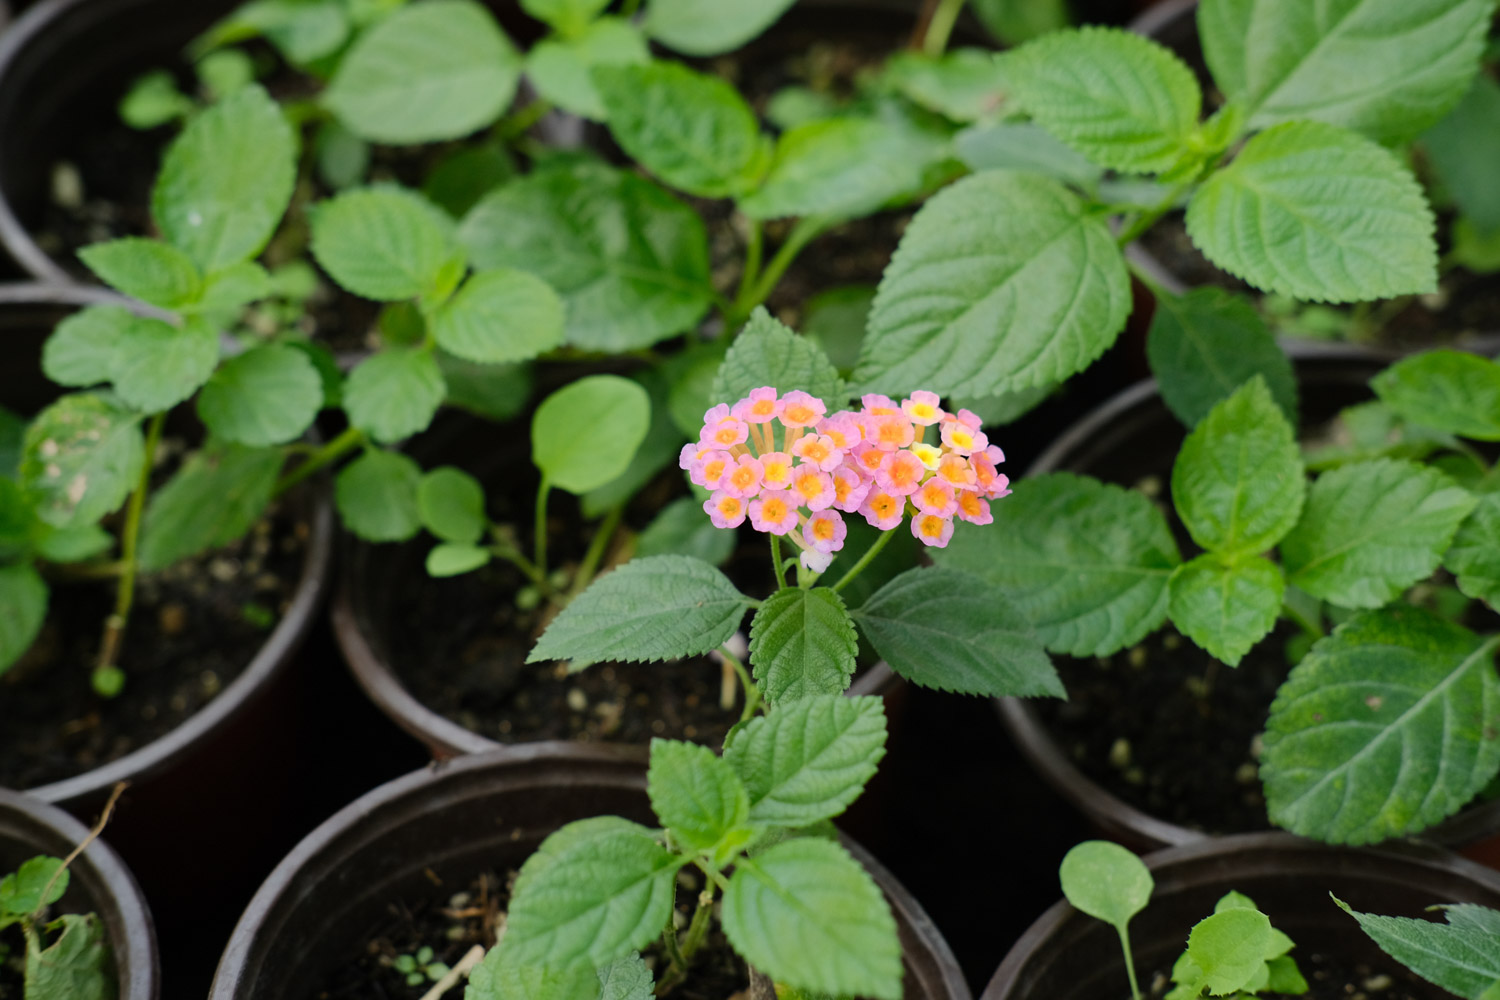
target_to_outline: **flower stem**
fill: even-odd
[[[1127,926],[1122,924],[1117,927],[1124,955],[1125,962],[1132,993],[1132,1000],[1141,1000],[1137,978],[1132,956]]]
[[[933,14],[923,38],[922,49],[926,55],[934,57],[941,56],[944,52],[965,0],[941,0]]]
[[[788,585],[782,563],[780,536],[774,533],[769,533],[770,545],[774,572],[779,589],[786,589]]]
[[[576,573],[568,594],[570,600],[584,590],[592,580],[609,541],[614,535],[623,515],[623,503],[611,509],[597,528],[588,550]]]
[[[149,490],[155,455],[162,433],[166,412],[162,411],[152,416],[147,428],[143,463],[138,483],[129,500],[122,536],[121,567],[114,612],[106,619],[100,654],[92,679],[95,691],[105,697],[113,697],[120,692],[124,679],[116,663],[132,607],[138,568],[137,552],[140,526],[146,497]]]
[[[272,492],[273,497],[281,496],[287,490],[361,445],[365,439],[363,432],[351,426],[333,439],[311,453],[305,461],[278,481]]]
[[[734,671],[745,694],[745,703],[739,723],[747,722],[753,716],[761,701],[760,690],[742,662],[722,645],[718,651],[723,659]]]
[[[764,243],[762,222],[751,218],[748,222],[748,233],[745,262],[737,294],[737,301],[746,298],[750,293],[760,273]]]
[[[832,585],[832,589],[836,592],[841,590],[854,580],[874,559],[889,542],[895,531],[885,531],[870,547],[857,563],[836,582]]]
[[[732,329],[741,325],[753,310],[767,299],[787,269],[806,245],[831,226],[835,221],[825,216],[806,216],[799,219],[787,237],[765,268],[748,288],[742,288],[739,295],[726,313],[726,326]]]
[[[534,534],[534,567],[544,580],[547,576],[547,504],[551,488],[550,478],[544,474],[539,484],[535,505]]]

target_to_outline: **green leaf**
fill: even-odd
[[[115,963],[110,951],[105,929],[98,916],[91,914],[64,914],[56,921],[62,932],[45,950],[38,950],[34,940],[28,940],[26,959],[26,996],[31,1000],[112,1000],[115,995]]]
[[[1252,377],[1260,374],[1287,420],[1296,427],[1298,416],[1297,385],[1291,362],[1277,343],[1268,324],[1249,299],[1215,287],[1202,287],[1177,297],[1159,291],[1156,296],[1156,308],[1147,339],[1147,355],[1165,403],[1187,428],[1195,427],[1220,400],[1227,397]]]
[[[485,498],[483,488],[477,479],[456,467],[444,466],[425,473],[417,489],[418,508],[423,527],[445,541],[472,545],[482,539],[488,520],[485,511]]]
[[[314,141],[314,154],[316,158],[318,176],[325,186],[335,191],[341,191],[359,185],[368,176],[371,157],[371,145],[347,129],[335,119],[330,119],[318,128]]]
[[[744,786],[731,767],[709,748],[682,741],[652,739],[646,788],[655,814],[676,840],[694,852],[711,850],[728,836],[743,827],[750,815],[750,801]]]
[[[1102,178],[1103,170],[1053,136],[1035,122],[1002,122],[965,129],[954,138],[957,156],[973,171],[1004,170],[1035,173],[1080,187],[1091,188]]]
[[[756,37],[773,24],[796,0],[745,0],[726,6],[719,0],[650,0],[644,27],[652,38],[671,49],[692,56],[710,56],[733,50]]]
[[[88,306],[63,319],[43,344],[42,368],[47,377],[61,385],[83,387],[111,381],[113,374],[116,347],[139,318],[120,306]]]
[[[499,422],[509,420],[519,415],[528,404],[531,390],[530,369],[523,365],[496,365],[476,363],[456,358],[442,351],[436,351],[436,358],[447,388],[446,403]]]
[[[373,448],[340,471],[335,483],[335,500],[345,527],[368,542],[400,541],[413,537],[421,528],[417,494],[422,474],[420,467],[406,455]]]
[[[848,394],[837,370],[817,344],[808,338],[799,336],[773,317],[762,307],[757,307],[744,328],[732,343],[714,380],[712,392],[713,402],[731,402],[747,396],[752,389],[771,385],[781,393],[800,389],[821,399],[833,410],[841,406]]]
[[[23,485],[35,499],[37,517],[56,528],[72,528],[91,524],[118,508],[137,485],[144,462],[144,443],[139,426],[141,415],[120,405],[111,395],[77,392],[63,397],[39,413],[27,430],[20,472]]]
[[[651,401],[645,389],[629,379],[611,375],[593,375],[578,380],[550,395],[537,409],[532,422],[532,460],[551,484],[579,495],[606,484],[625,471],[644,438],[651,421]]]
[[[311,219],[312,251],[320,266],[340,285],[357,295],[379,301],[398,301],[415,298],[432,291],[453,253],[450,227],[441,211],[414,192],[390,186],[347,191],[317,205]]]
[[[892,202],[909,199],[925,187],[928,167],[949,156],[948,144],[915,129],[893,122],[869,118],[842,117],[813,121],[785,132],[778,141],[769,171],[758,191],[740,201],[739,208],[753,220],[812,215],[856,217],[868,214]]]
[[[1198,24],[1208,65],[1225,96],[1248,112],[1250,127],[1260,128],[1295,119],[1314,119],[1358,130],[1383,143],[1410,138],[1437,121],[1460,100],[1476,70],[1494,6],[1486,0],[1340,0],[1325,4],[1309,4],[1302,0],[1210,0],[1199,7]]]
[[[0,674],[22,656],[35,640],[45,619],[49,594],[46,584],[34,568],[25,564],[0,565]]]
[[[728,560],[734,549],[736,538],[735,533],[716,528],[705,514],[701,503],[695,497],[685,497],[674,501],[662,509],[636,540],[635,555],[642,558],[659,555],[680,555],[693,557],[713,565],[721,565]]]
[[[64,530],[44,527],[38,532],[39,536],[36,540],[36,555],[51,562],[62,563],[81,562],[102,554],[113,548],[116,540],[110,533],[97,525],[88,525]]]
[[[426,429],[443,401],[446,389],[441,373],[431,351],[415,348],[388,348],[365,359],[349,375],[344,388],[344,407],[352,424],[383,443],[400,440]]]
[[[1190,237],[1211,261],[1259,288],[1305,300],[1348,302],[1435,291],[1437,262],[1433,215],[1413,175],[1394,155],[1372,141],[1331,125],[1305,121],[1276,126],[1252,138],[1228,166],[1214,172],[1192,196],[1185,216]]]
[[[649,483],[666,467],[676,464],[684,437],[674,425],[666,398],[668,382],[662,376],[662,369],[643,369],[634,375],[634,380],[647,390],[651,403],[650,421],[645,435],[629,463],[619,475],[582,495],[580,506],[585,518],[594,519],[627,502]],[[730,540],[734,537],[732,532],[718,531]],[[637,554],[668,554],[641,552],[638,547]],[[682,387],[680,383],[671,387],[676,390]],[[704,510],[700,505],[697,510],[701,516]],[[711,526],[711,522],[704,519],[700,522]]]
[[[1293,429],[1274,401],[1264,380],[1257,376],[1215,406],[1183,443],[1173,467],[1171,490],[1176,510],[1195,541],[1206,549],[1229,557],[1252,555],[1271,548],[1297,524],[1307,491],[1307,483]]]
[[[1134,644],[1166,620],[1169,577],[1181,559],[1163,514],[1142,494],[1061,471],[1017,482],[1012,495],[992,506],[993,524],[981,527],[959,526],[960,536],[946,548],[932,553],[939,566],[966,571],[997,585],[1030,621],[1048,650],[1078,656],[1103,656]]]
[[[1405,588],[1428,576],[1437,568],[1454,535],[1478,501],[1444,474],[1412,462],[1383,459],[1347,465],[1322,474],[1311,486],[1300,522],[1282,541],[1280,550],[1290,583],[1320,599],[1351,608],[1376,608],[1396,598]]]
[[[1459,589],[1467,596],[1484,601],[1493,609],[1500,610],[1500,493],[1489,493],[1482,496],[1474,510],[1461,526],[1444,558],[1444,567],[1456,577]]]
[[[1500,161],[1500,84],[1485,72],[1474,77],[1466,95],[1454,110],[1425,133],[1421,140],[1430,166],[1456,204],[1462,217],[1471,223],[1477,236],[1491,236],[1500,232],[1500,188],[1493,183],[1493,164]]]
[[[448,577],[470,572],[487,564],[492,558],[491,552],[474,544],[462,543],[442,543],[430,550],[425,561],[425,568],[429,576],[436,578]]]
[[[1499,931],[1492,922],[1486,926],[1476,926],[1454,919],[1453,909],[1449,910],[1447,924],[1428,920],[1360,913],[1333,896],[1335,903],[1357,920],[1361,928],[1385,953],[1423,978],[1458,996],[1480,998],[1500,980],[1500,953],[1494,945]]]
[[[939,56],[913,51],[898,52],[887,61],[883,74],[885,81],[913,102],[956,121],[971,122],[996,114],[1006,100],[1010,79],[994,53],[978,49],[957,49]]]
[[[638,953],[618,960],[596,970],[600,989],[597,997],[589,1000],[652,1000],[655,985],[652,973]]]
[[[754,112],[731,85],[716,76],[698,73],[676,62],[657,61],[644,65],[608,65],[595,68],[592,75],[597,95],[602,100],[611,134],[628,155],[668,185],[699,196],[714,198],[741,194],[753,188],[769,158]]]
[[[853,624],[840,596],[830,588],[790,588],[775,591],[758,609],[752,621],[749,649],[753,675],[769,704],[778,705],[818,694],[840,694],[846,689],[855,670],[858,642]]]
[[[1375,376],[1369,383],[1381,400],[1409,422],[1464,437],[1487,441],[1500,441],[1500,363],[1461,351],[1443,349],[1424,352],[1401,360]]]
[[[474,146],[461,147],[442,159],[428,174],[422,186],[423,196],[456,219],[461,218],[487,193],[518,176],[517,164],[502,144],[492,142]]]
[[[203,282],[193,261],[180,250],[152,239],[130,237],[86,246],[78,252],[79,258],[105,283],[134,298],[168,309],[177,309],[196,301],[203,289]]]
[[[139,555],[144,570],[159,570],[193,554],[230,543],[243,536],[261,515],[269,503],[285,457],[275,448],[249,448],[231,444],[203,450],[191,456],[168,482],[153,492],[144,516]]]
[[[656,938],[671,915],[677,871],[687,860],[666,851],[647,829],[617,817],[607,816],[573,822],[549,837],[521,869],[511,897],[504,947],[519,961],[557,968],[586,964],[593,968],[621,958]]]
[[[528,662],[567,659],[598,661],[654,661],[701,655],[719,647],[735,633],[750,603],[721,572],[706,563],[683,556],[659,556],[633,561],[596,579],[553,620],[528,656]]]
[[[565,324],[564,305],[555,291],[544,281],[526,272],[504,268],[480,272],[468,280],[454,297],[445,302],[431,318],[432,332],[439,346],[458,357],[482,363],[503,363],[531,359],[562,344]]]
[[[876,291],[875,286],[865,285],[836,286],[812,297],[805,304],[802,326],[804,336],[820,348],[838,372],[852,371],[856,364]]]
[[[256,347],[225,362],[208,380],[198,397],[197,413],[212,434],[225,441],[254,446],[280,445],[299,438],[311,425],[323,403],[323,382],[308,353],[283,343]]]
[[[350,131],[369,141],[392,144],[414,144],[456,139],[494,123],[505,112],[514,98],[521,70],[521,57],[484,6],[471,0],[428,0],[399,9],[363,34],[343,57],[322,101]]]
[[[1500,771],[1500,742],[1492,737],[1500,721],[1500,682],[1495,673],[1495,652],[1500,638],[1481,639],[1461,627],[1415,607],[1399,606],[1357,615],[1314,646],[1278,691],[1267,725],[1261,769],[1271,821],[1296,833],[1334,843],[1364,844],[1416,832],[1447,817],[1469,802]]]
[[[861,995],[879,1000],[899,1000],[902,996],[902,962],[894,918],[877,885],[840,845],[818,837],[786,841],[738,864],[722,901],[722,924],[731,944],[748,962],[777,981],[799,989],[837,996]]]
[[[1265,970],[1265,953],[1269,950],[1274,933],[1268,917],[1257,910],[1235,907],[1217,912],[1196,924],[1189,935],[1186,955],[1196,967],[1198,975],[1194,982],[1196,994],[1200,994],[1205,986],[1213,996],[1226,995],[1246,987],[1253,978]]]
[[[1358,462],[1381,458],[1424,459],[1441,449],[1453,447],[1451,436],[1406,422],[1384,403],[1377,399],[1347,407],[1340,411],[1329,438],[1332,443],[1314,445],[1304,449],[1304,460],[1309,470],[1322,471]]]
[[[1202,648],[1230,666],[1237,666],[1246,653],[1272,630],[1280,613],[1286,581],[1279,566],[1260,556],[1242,557],[1226,564],[1211,555],[1203,555],[1177,568],[1170,581],[1168,613],[1174,625]]]
[[[138,317],[124,330],[116,343],[112,363],[112,378],[115,390],[124,402],[141,411],[151,413],[167,410],[191,396],[209,379],[218,363],[220,354],[219,336],[215,328],[202,319],[190,318],[180,327],[155,319]]]
[[[1090,213],[1082,200],[1054,182],[1037,176],[995,171],[963,179],[930,199],[913,219],[880,283],[855,380],[864,390],[903,393],[918,385],[941,394],[987,395],[1056,382],[1086,367],[1114,341],[1130,310],[1129,282],[1124,262],[1102,218]]]
[[[896,577],[869,598],[854,616],[866,638],[896,673],[921,686],[956,692],[992,696],[1067,696],[1046,652],[1025,616],[1010,600],[1005,589],[987,579],[954,569],[942,567],[914,568]]]
[[[1067,852],[1058,871],[1064,895],[1073,906],[1086,914],[1121,929],[1146,906],[1154,889],[1154,880],[1143,862],[1131,851],[1113,842],[1094,840],[1078,844]]]
[[[620,18],[604,17],[594,22],[578,35],[568,38],[549,38],[536,44],[527,55],[527,74],[539,94],[566,111],[597,121],[605,120],[606,108],[592,75],[595,67],[645,64],[651,60],[647,41],[633,24]]]
[[[884,755],[887,731],[883,702],[877,697],[847,697],[841,694],[812,695],[780,705],[770,714],[754,718],[736,732],[724,750],[724,760],[736,771],[748,792],[751,822],[796,828],[805,827],[841,814],[861,793]]]
[[[512,949],[501,938],[472,972],[464,994],[464,1000],[601,1000],[599,975],[586,964],[563,968],[524,963],[515,959]]]
[[[263,34],[289,62],[300,67],[333,54],[344,44],[350,32],[350,15],[343,4],[324,0],[254,0],[239,7],[232,15],[209,32],[198,44],[229,44],[248,34]]]
[[[1017,45],[1040,35],[1065,28],[1071,23],[1068,0],[972,0],[971,7],[974,13],[988,30],[1007,45]]]
[[[232,312],[252,302],[271,297],[273,292],[271,278],[266,269],[251,261],[245,261],[227,267],[205,278],[202,297],[187,310],[202,313],[221,311]]]
[[[19,916],[29,916],[42,908],[58,901],[64,894],[70,882],[71,873],[64,868],[61,859],[49,856],[36,856],[22,863],[16,871],[0,879],[0,911]]]
[[[1190,67],[1161,44],[1124,29],[1089,27],[1051,33],[1029,42],[1006,58],[1011,96],[1043,128],[1101,166],[1128,172],[1156,174],[1176,164],[1198,124],[1203,98]]]
[[[547,23],[560,32],[567,35],[575,34],[582,30],[604,9],[609,6],[610,0],[521,0],[521,6],[530,15]]]
[[[488,194],[465,218],[458,235],[476,268],[513,267],[536,273],[564,297],[567,313],[566,342],[583,349],[617,352],[645,347],[689,329],[705,314],[712,300],[705,227],[696,213],[645,179],[597,164],[587,163],[539,171]]]
[[[279,106],[257,85],[251,85],[196,115],[167,150],[152,194],[151,213],[165,240],[188,255],[203,274],[212,274],[256,255],[271,238],[288,206],[296,179],[296,139]]]
[[[120,119],[133,129],[146,130],[153,129],[189,115],[196,109],[193,100],[179,90],[171,71],[157,70],[145,74],[134,80],[118,105]]]

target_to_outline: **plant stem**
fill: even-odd
[[[498,137],[505,141],[524,135],[554,107],[553,103],[544,99],[536,99],[512,115],[499,122],[495,130]]]
[[[519,552],[505,544],[497,544],[489,547],[489,551],[496,557],[511,563],[525,574],[543,595],[550,598],[551,594],[550,581],[528,560]]]
[[[1116,239],[1117,245],[1121,247],[1127,246],[1153,225],[1159,219],[1174,207],[1181,196],[1190,186],[1192,182],[1185,182],[1178,185],[1156,206],[1138,215],[1122,232]]]
[[[580,564],[569,591],[569,599],[581,593],[592,580],[609,541],[615,533],[623,514],[623,504],[616,506],[609,511],[597,529],[583,560]]]
[[[769,533],[770,545],[775,576],[779,589],[787,589],[787,584],[781,555],[780,536],[774,533]]]
[[[483,946],[476,944],[464,955],[465,956],[422,996],[421,1000],[437,1000],[459,983],[460,979],[467,977],[484,958],[485,950]]]
[[[870,547],[857,563],[836,582],[832,585],[832,589],[836,592],[841,590],[854,580],[873,560],[885,546],[894,534],[894,530],[884,532]]]
[[[746,298],[750,293],[759,275],[762,261],[764,242],[763,226],[760,220],[749,219],[745,262],[736,296],[737,302]]]
[[[1122,924],[1117,927],[1124,955],[1127,972],[1131,988],[1133,1000],[1141,1000],[1136,973],[1133,962],[1127,926]]]
[[[965,0],[941,0],[931,17],[923,39],[922,48],[924,53],[934,57],[941,56],[944,52]]]
[[[697,905],[685,938],[681,945],[681,951],[685,960],[690,963],[701,946],[710,924],[714,895],[711,889],[706,889],[699,893]]]
[[[753,310],[767,299],[787,269],[805,246],[833,224],[833,220],[825,216],[806,216],[800,218],[772,258],[748,289],[743,289],[725,314],[726,326],[732,328],[741,325]]]
[[[117,669],[116,660],[132,606],[138,567],[137,553],[139,533],[146,496],[149,490],[155,455],[162,434],[166,413],[162,411],[152,417],[148,425],[145,442],[144,459],[138,483],[129,500],[122,537],[121,572],[119,580],[115,610],[106,620],[100,655],[94,674],[96,679]]]
[[[551,488],[550,478],[544,474],[539,484],[535,505],[534,534],[534,566],[544,579],[547,575],[547,503]]]
[[[333,439],[314,451],[303,463],[279,480],[273,490],[272,496],[276,497],[281,495],[287,490],[361,445],[365,440],[363,432],[351,426]]]
[[[718,652],[725,662],[732,667],[739,680],[740,685],[745,694],[745,703],[740,720],[741,723],[748,721],[759,706],[761,699],[760,691],[742,662],[725,648],[721,647]]]

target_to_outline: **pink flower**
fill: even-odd
[[[863,435],[860,422],[855,415],[847,411],[840,411],[825,418],[817,424],[816,429],[819,434],[827,435],[833,442],[835,447],[847,451],[859,444]]]
[[[908,496],[916,491],[927,471],[921,460],[909,451],[896,451],[888,454],[876,475],[876,481],[885,492],[900,496]]]
[[[1005,460],[1003,452],[998,446],[991,444],[984,449],[984,453],[989,459],[993,463],[997,465],[1004,463]]]
[[[759,531],[781,535],[786,535],[798,525],[797,509],[781,493],[772,493],[750,502],[748,512],[753,527]]]
[[[969,461],[957,454],[950,453],[942,456],[938,464],[937,477],[957,490],[972,491],[976,489],[976,474]]]
[[[889,453],[878,448],[869,441],[861,441],[846,457],[846,466],[853,468],[863,479],[870,480],[875,477]]]
[[[891,530],[900,524],[905,511],[906,499],[877,489],[872,489],[861,506],[858,512],[865,516],[868,523],[882,531]]]
[[[865,416],[865,438],[884,451],[892,451],[904,448],[912,444],[915,439],[915,430],[912,423],[899,413]]]
[[[820,574],[826,571],[834,558],[834,552],[820,552],[815,549],[804,549],[800,555],[800,562],[803,568],[810,572]]]
[[[782,490],[788,488],[791,481],[793,462],[790,456],[781,452],[770,452],[760,456],[763,473],[761,488],[765,490]]]
[[[946,546],[953,533],[953,523],[951,519],[932,514],[920,513],[912,518],[911,529],[914,536],[926,545],[940,548]]]
[[[689,470],[691,481],[712,491],[720,488],[721,481],[726,472],[735,464],[730,452],[709,450],[701,453],[701,457],[695,461]]]
[[[1008,487],[1009,481],[1008,476],[1001,474],[997,474],[995,481],[991,484],[991,488],[987,491],[986,495],[994,500],[1008,495],[1012,492]]]
[[[967,456],[974,452],[983,452],[988,443],[987,438],[982,432],[958,420],[944,421],[941,428],[941,436],[943,444],[959,455]],[[970,411],[960,411],[965,414]]]
[[[808,547],[820,552],[833,553],[842,549],[847,533],[847,528],[839,514],[832,510],[823,510],[811,515],[803,527],[803,537]]]
[[[833,484],[835,495],[834,506],[843,511],[850,513],[857,512],[873,485],[872,481],[863,479],[856,471],[846,466],[842,466],[832,473]]]
[[[959,507],[959,503],[951,486],[939,479],[934,478],[920,485],[912,497],[913,502],[920,512],[949,518]]]
[[[998,472],[986,453],[981,452],[970,456],[969,462],[975,477],[975,487],[982,495],[1004,495],[1005,488],[1008,484],[1008,478]],[[1004,492],[997,494],[992,491],[997,489]]]
[[[902,401],[901,409],[912,423],[922,426],[929,426],[939,422],[945,414],[940,405],[940,397],[932,392],[919,390],[912,393],[911,397]]]
[[[692,467],[706,454],[713,449],[700,444],[690,443],[683,446],[679,454],[679,468],[685,471],[691,471]]]
[[[753,496],[759,492],[764,472],[761,461],[749,455],[741,455],[734,466],[728,469],[721,480],[721,489],[735,496],[746,498]]]
[[[973,491],[963,491],[957,495],[958,517],[970,523],[981,525],[992,523],[993,519],[988,502]]]
[[[869,414],[881,415],[899,413],[900,409],[894,401],[886,396],[878,394],[866,394],[860,399],[865,412]]]
[[[746,502],[742,499],[721,490],[715,492],[703,505],[705,512],[709,514],[714,527],[732,529],[738,527],[746,517]]]
[[[718,404],[706,413],[704,426],[700,432],[700,444],[723,449],[727,449],[746,442],[748,435],[748,426],[744,421],[732,416],[726,404]]]
[[[826,414],[826,404],[821,400],[801,390],[794,390],[785,394],[781,400],[782,409],[780,416],[782,423],[789,428],[804,428],[815,424]]]
[[[790,492],[799,506],[805,506],[811,511],[820,511],[832,506],[836,496],[832,477],[811,464],[805,463],[798,466],[793,473]]]
[[[797,439],[791,449],[792,453],[826,472],[831,472],[841,464],[843,457],[843,451],[835,445],[830,435],[810,434]]]
[[[781,414],[782,404],[778,399],[776,389],[772,387],[761,387],[751,390],[748,397],[736,403],[731,412],[734,417],[750,423],[765,424]]]

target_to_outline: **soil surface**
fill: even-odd
[[[1310,991],[1303,994],[1262,993],[1256,995],[1263,1000],[1441,1000],[1447,1000],[1449,994],[1398,965],[1391,963],[1381,968],[1375,968],[1361,962],[1350,963],[1335,955],[1292,951]],[[1159,970],[1152,976],[1149,995],[1162,998],[1171,987],[1168,970]]]
[[[18,924],[0,933],[0,1000],[23,1000],[24,980],[24,938]]]
[[[192,716],[241,673],[289,606],[300,577],[310,526],[287,505],[277,505],[239,542],[140,577],[120,664],[128,679],[122,694],[106,700],[93,693],[89,677],[98,654],[103,621],[115,604],[114,582],[53,580],[49,615],[33,648],[0,679],[0,705],[7,723],[0,729],[0,786],[25,789],[61,780],[113,761],[162,736]]]

